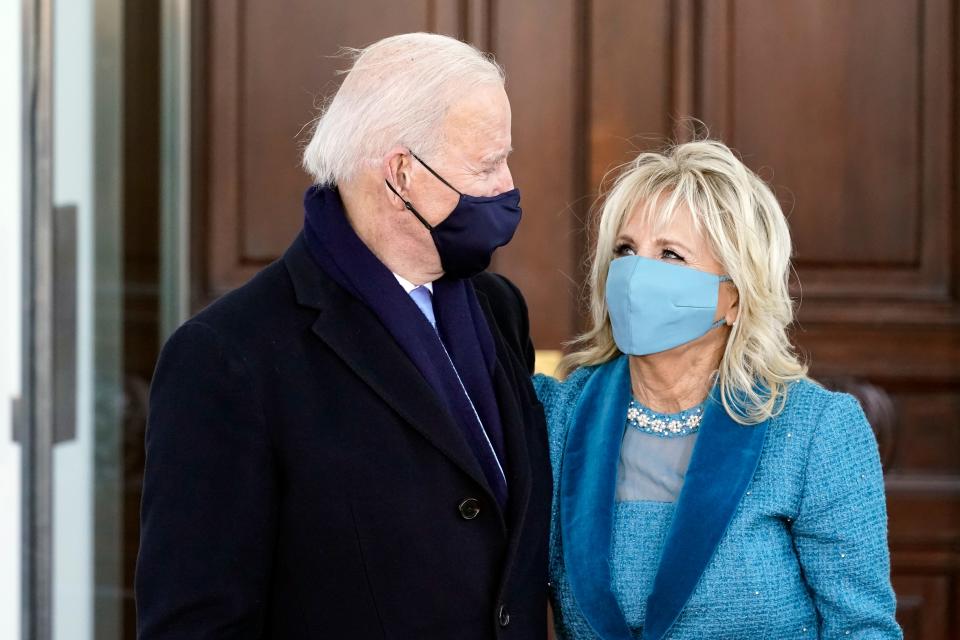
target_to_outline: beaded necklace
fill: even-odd
[[[703,417],[703,412],[705,401],[692,408],[675,413],[667,414],[656,412],[631,399],[626,412],[626,419],[627,425],[642,432],[661,437],[676,437],[685,436],[698,430]]]

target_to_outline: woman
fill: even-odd
[[[770,189],[720,142],[700,141],[677,146],[665,154],[643,153],[619,176],[603,205],[590,281],[592,325],[561,364],[564,382],[540,375],[533,380],[547,414],[555,487],[550,557],[552,604],[559,638],[672,638],[900,638],[889,574],[883,482],[876,442],[858,403],[849,395],[830,392],[810,380],[788,341],[787,328],[794,316],[788,289],[791,241],[785,219]]]

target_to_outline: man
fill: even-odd
[[[161,354],[151,392],[142,514],[142,537],[136,580],[139,638],[534,639],[546,635],[547,546],[551,485],[543,412],[528,381],[533,357],[523,300],[505,279],[483,272],[494,250],[510,240],[520,219],[519,198],[506,161],[511,148],[510,111],[500,67],[470,46],[440,35],[410,34],[387,38],[360,52],[341,87],[318,121],[303,161],[317,183],[305,195],[305,229],[281,259],[189,321],[174,334]]]

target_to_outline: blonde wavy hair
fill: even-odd
[[[787,221],[771,189],[736,157],[726,145],[716,140],[701,140],[673,146],[662,153],[645,152],[623,167],[603,201],[597,228],[597,239],[587,283],[591,328],[568,344],[569,352],[560,362],[559,373],[563,378],[578,367],[602,364],[621,355],[614,340],[605,295],[608,268],[615,257],[616,238],[632,212],[641,205],[656,225],[665,223],[685,208],[692,214],[696,230],[703,234],[717,259],[723,265],[739,295],[739,315],[731,329],[716,376],[722,402],[729,415],[741,424],[757,424],[782,411],[787,383],[806,377],[807,367],[799,359],[788,338],[787,329],[794,319],[794,306],[789,294],[791,242]]]

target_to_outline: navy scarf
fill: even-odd
[[[507,502],[507,486],[484,436],[484,426],[501,464],[505,464],[503,431],[492,380],[496,364],[495,344],[471,283],[463,279],[441,278],[433,283],[433,295],[436,331],[393,275],[365,245],[349,224],[338,191],[332,188],[310,187],[304,197],[305,214],[304,237],[310,254],[327,275],[371,309],[418,369],[454,418],[479,461],[491,490],[502,508]],[[479,425],[470,404],[470,399],[483,424]],[[456,372],[450,365],[452,359]],[[469,399],[463,392],[465,386]]]

